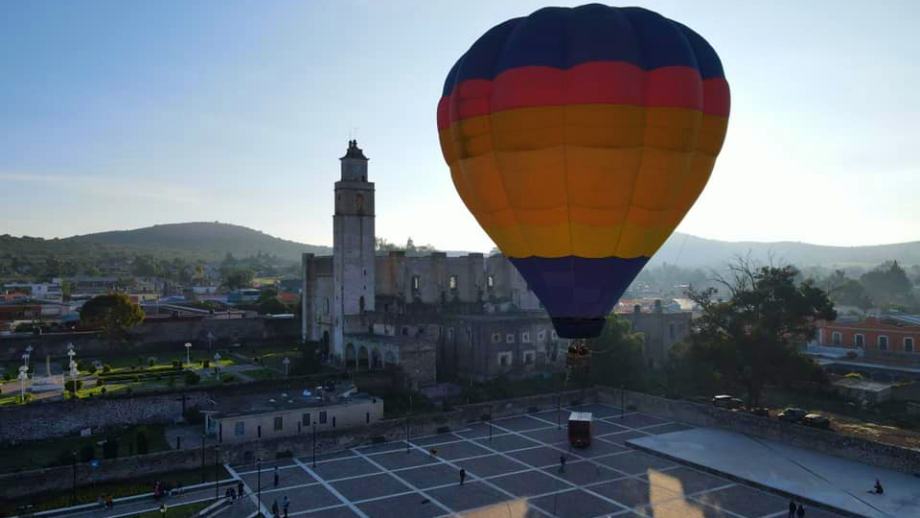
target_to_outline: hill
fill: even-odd
[[[920,265],[920,241],[882,245],[845,247],[817,245],[798,242],[735,242],[706,239],[686,234],[674,233],[653,258],[651,264],[669,263],[685,267],[718,267],[740,256],[750,258],[760,262],[770,261],[793,264],[800,267],[821,266],[828,268],[870,268],[890,260],[896,260],[904,266]]]
[[[330,247],[305,244],[278,238],[244,226],[213,222],[193,222],[187,223],[157,225],[133,230],[104,232],[70,237],[60,241],[77,245],[102,245],[142,250],[149,249],[149,253],[169,253],[179,255],[190,254],[209,261],[221,260],[228,252],[237,257],[253,256],[259,253],[273,255],[284,260],[299,262],[302,253],[311,252],[320,255],[332,254]]]

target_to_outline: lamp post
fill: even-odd
[[[78,451],[74,450],[71,452],[72,456],[72,500],[72,505],[76,505],[76,479],[77,469],[76,465],[77,457],[77,452]]]
[[[215,462],[214,466],[215,472],[215,500],[219,499],[219,481],[220,483],[219,468],[220,446],[215,446]]]
[[[312,468],[316,469],[316,421],[314,420],[312,424],[313,433],[312,442]]]
[[[191,367],[190,356],[190,350],[192,346],[191,342],[187,342],[183,345],[186,349],[186,363],[189,368]]]
[[[257,469],[258,473],[257,480],[257,498],[258,502],[257,507],[259,511],[260,517],[261,515],[261,468],[262,462],[260,456],[257,459]]]
[[[215,369],[217,374],[217,378],[219,382],[220,380],[220,365],[219,363],[221,359],[221,356],[219,352],[218,352],[214,354],[213,358],[215,362]]]
[[[20,389],[21,403],[25,403],[24,396],[25,394],[24,383],[28,378],[28,368],[25,364],[19,367],[19,373],[18,378],[20,382]]]
[[[27,367],[29,366],[29,362],[31,354],[32,353],[34,349],[32,345],[28,345],[25,350],[25,354],[23,355],[24,363]]]

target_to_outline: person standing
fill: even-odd
[[[278,488],[280,481],[279,469],[275,465],[273,475],[274,487]]]
[[[791,499],[788,506],[788,518],[795,518],[795,514],[797,509],[795,502]]]
[[[805,515],[805,510],[804,506],[800,503],[799,503],[797,508],[796,513],[797,518],[803,518]]]
[[[279,507],[277,499],[276,498],[273,502],[271,509],[273,517],[278,517],[279,515]]]
[[[461,468],[460,471],[460,484],[461,486],[464,485],[465,480],[466,476],[466,472],[464,468]]]
[[[565,473],[566,458],[564,454],[560,454],[560,473]]]
[[[237,491],[241,499],[244,495],[244,485],[242,481],[243,480],[239,480],[237,486]]]
[[[282,502],[282,506],[283,514],[286,518],[288,515],[289,508],[290,504],[290,501],[287,495],[284,495]]]

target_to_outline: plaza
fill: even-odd
[[[692,427],[643,413],[625,412],[612,406],[593,404],[576,408],[594,413],[594,441],[588,449],[570,449],[564,425],[571,408],[497,419],[492,423],[476,423],[451,432],[365,446],[317,456],[315,464],[310,456],[226,467],[235,480],[223,482],[223,488],[243,482],[247,495],[230,506],[221,516],[252,516],[258,503],[267,517],[276,501],[280,509],[287,496],[290,516],[319,517],[363,517],[426,518],[442,516],[487,517],[558,517],[573,518],[611,516],[764,518],[786,516],[788,500],[778,495],[633,448],[628,441],[685,432]],[[129,506],[119,504],[110,512],[55,514],[73,516],[130,516],[157,509],[154,501],[141,499]],[[171,509],[181,509],[180,503],[214,498],[214,483],[179,496]],[[841,515],[807,506],[807,517],[829,518]],[[460,469],[466,472],[465,484],[460,484]],[[564,472],[560,465],[560,455],[566,458]]]

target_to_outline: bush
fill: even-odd
[[[203,360],[202,362],[202,366],[204,369],[208,369],[210,366],[210,361],[208,360]]]
[[[152,357],[149,357],[147,361],[149,367],[152,367],[156,365],[156,358]]]
[[[67,380],[65,383],[65,391],[68,392],[73,393],[82,389],[83,385],[82,380],[76,380],[76,383],[74,383],[74,380]],[[73,386],[76,385],[76,387]]]
[[[194,385],[198,384],[200,380],[200,376],[196,373],[192,371],[187,371],[184,376],[184,380],[186,385]]]
[[[103,373],[107,373],[111,372],[112,369],[110,365],[106,364],[104,364],[102,370]]]
[[[96,386],[99,387],[105,385],[105,380],[102,378],[97,378],[96,382]]]

